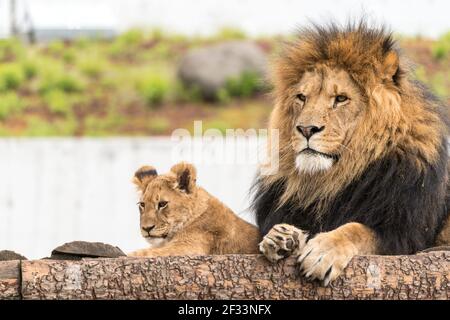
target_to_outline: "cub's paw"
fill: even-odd
[[[298,259],[299,268],[302,275],[311,280],[315,279],[323,281],[323,285],[326,286],[338,277],[351,260],[353,256],[357,254],[357,250],[355,245],[343,235],[335,231],[320,233],[306,243],[301,255]]]
[[[274,262],[292,255],[298,255],[306,243],[307,233],[291,225],[285,224],[277,224],[271,229],[267,235],[265,235],[259,245],[259,249],[262,254],[264,254],[269,261]]]

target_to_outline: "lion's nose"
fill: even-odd
[[[303,126],[299,125],[295,128],[307,139],[308,139],[315,134],[322,131],[325,127],[323,126],[319,127],[315,126]]]
[[[152,225],[154,226],[144,227],[142,228],[145,232],[150,233],[150,231],[156,226]]]

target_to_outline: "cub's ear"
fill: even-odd
[[[384,60],[382,66],[382,72],[386,79],[389,79],[395,82],[396,82],[396,75],[398,74],[399,68],[399,58],[398,53],[392,50],[391,50],[384,56]]]
[[[178,188],[188,193],[192,192],[196,184],[196,171],[195,167],[191,164],[185,162],[181,162],[173,166],[170,171],[176,175],[177,181],[177,188]]]
[[[143,192],[147,186],[149,182],[153,180],[157,175],[157,172],[155,168],[151,166],[142,166],[141,168],[136,171],[133,177],[133,183],[137,186],[139,190]]]

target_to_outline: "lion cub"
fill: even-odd
[[[196,255],[246,253],[258,253],[258,244],[261,239],[258,229],[237,216],[221,202],[196,184],[196,170],[193,165],[183,162],[173,166],[168,174],[158,175],[156,170],[152,167],[148,166],[141,167],[135,174],[133,180],[142,195],[139,204],[141,235],[151,244],[150,248],[140,250],[130,253],[129,256],[139,257],[181,255]]]

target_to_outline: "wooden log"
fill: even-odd
[[[20,260],[14,260],[12,261],[0,261],[0,299],[21,299],[20,288]]]
[[[298,276],[294,259],[290,258],[273,265],[260,255],[188,256],[173,257],[97,259],[78,261],[56,261],[46,260],[22,262],[22,295],[24,299],[450,299],[450,252],[438,251],[410,256],[359,256],[354,258],[345,270],[344,274],[328,287],[323,287],[317,282],[310,282]]]

